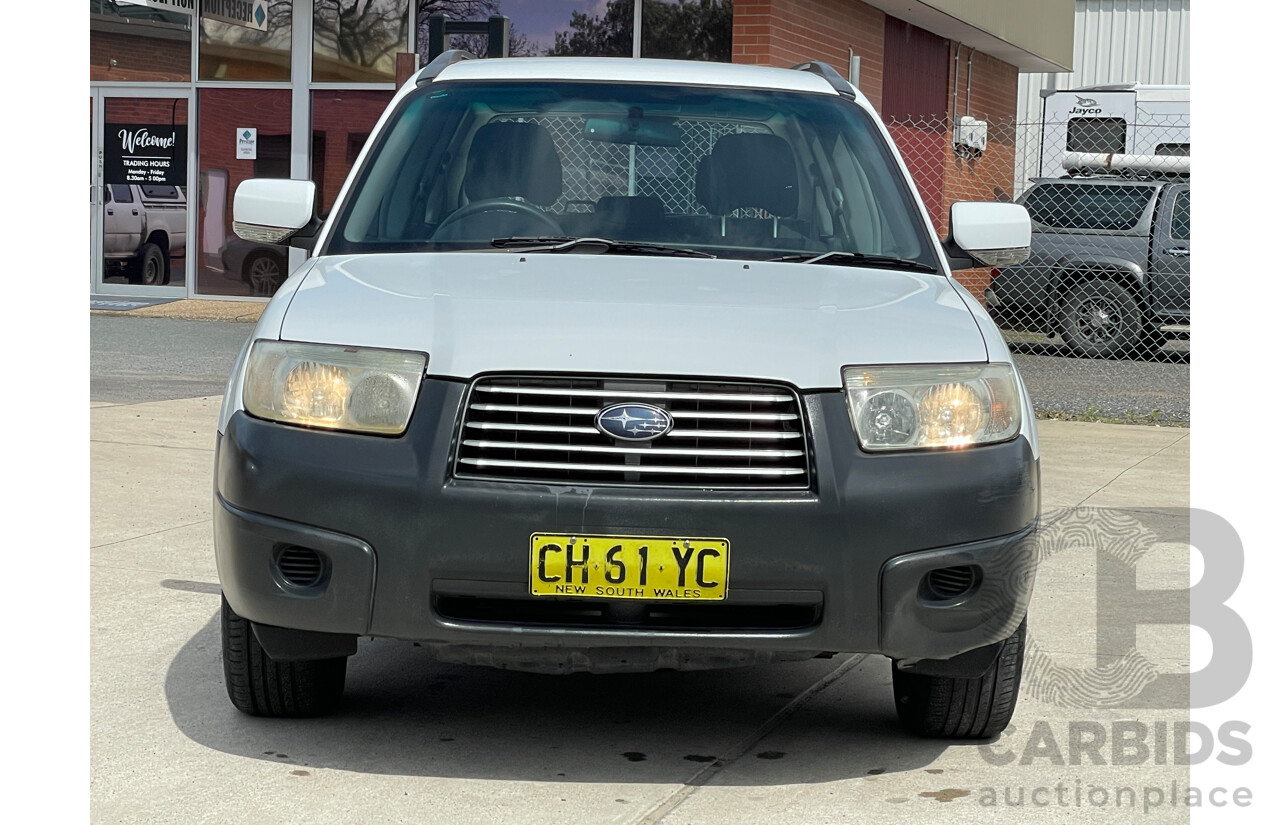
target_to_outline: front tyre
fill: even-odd
[[[260,645],[249,621],[236,614],[223,596],[221,604],[222,650],[225,680],[229,699],[238,710],[254,716],[295,718],[320,716],[331,712],[341,700],[344,688],[347,661],[346,657],[315,660],[277,661],[270,658]]]
[[[900,721],[909,731],[924,737],[950,739],[984,739],[993,737],[1003,732],[1013,715],[1020,686],[1025,645],[1026,621],[1025,617],[1016,632],[1003,642],[995,661],[986,674],[977,678],[930,676],[901,671],[895,665],[893,669],[895,704]]]
[[[132,264],[129,280],[130,284],[140,284],[152,286],[159,286],[168,283],[168,278],[166,272],[166,257],[162,249],[154,243],[144,243],[138,252],[136,260]]]

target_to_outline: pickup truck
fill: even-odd
[[[169,283],[171,276],[171,256],[185,252],[186,241],[187,207],[184,193],[177,186],[156,184],[107,184],[104,188],[104,255],[107,275],[123,275],[133,284],[161,285]]]
[[[1028,208],[1032,223],[1031,257],[1020,265],[996,269],[985,296],[988,310],[1005,324],[1060,334],[1064,343],[1080,356],[1109,358],[1140,355],[1160,349],[1174,333],[1190,329],[1190,177],[1175,181],[1088,176],[1036,180],[1018,201]]]

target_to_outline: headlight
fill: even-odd
[[[405,431],[416,400],[427,358],[419,353],[262,340],[254,342],[246,367],[243,395],[244,409],[254,416],[288,424],[348,431],[395,435]]]
[[[956,447],[1009,440],[1018,434],[1021,426],[1021,408],[1013,368],[1008,364],[845,367],[842,371],[851,421],[864,450],[877,451]]]

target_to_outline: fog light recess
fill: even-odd
[[[283,583],[295,588],[308,589],[321,585],[326,577],[328,567],[324,556],[312,549],[293,545],[284,545],[277,549],[274,561],[277,574]]]
[[[967,595],[976,589],[981,579],[981,569],[974,565],[963,565],[936,569],[929,572],[922,581],[921,596],[927,601],[951,601]]]

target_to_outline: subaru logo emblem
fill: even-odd
[[[603,410],[596,416],[596,426],[603,433],[617,439],[631,441],[649,441],[667,434],[672,428],[674,423],[670,414],[661,408],[646,404],[616,404]]]

